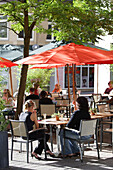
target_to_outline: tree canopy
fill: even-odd
[[[0,7],[0,13],[5,13],[3,14],[8,15],[8,21],[10,21],[15,24],[12,24],[11,29],[18,33],[26,28],[26,22],[28,22],[29,28],[28,32],[31,32],[34,28],[37,32],[42,33],[40,32],[47,33],[51,33],[51,31],[53,31],[58,40],[64,39],[65,40],[74,40],[78,42],[82,40],[82,41],[87,42],[94,42],[98,40],[100,35],[104,35],[105,31],[106,32],[110,34],[113,34],[113,11],[111,10],[113,6],[108,0],[72,0],[38,0],[7,0],[5,1],[1,0],[0,2],[7,2]],[[41,23],[47,19],[50,21],[52,21],[54,29],[47,30],[43,27]],[[24,12],[28,12],[28,21],[25,21]]]

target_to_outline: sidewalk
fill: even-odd
[[[41,160],[37,160],[34,158],[32,159],[30,155],[29,158],[29,163],[26,163],[26,160],[27,156],[25,151],[26,149],[26,147],[23,143],[23,151],[24,152],[20,153],[19,152],[20,145],[17,143],[15,143],[14,148],[13,161],[11,161],[10,154],[11,142],[11,138],[9,138],[9,168],[6,168],[6,170],[45,170],[57,170],[55,169],[62,170],[80,170],[84,169],[91,170],[104,170],[113,169],[113,157],[112,150],[111,146],[108,146],[104,144],[102,151],[100,153],[100,160],[98,160],[97,156],[97,152],[95,148],[95,146],[87,151],[84,152],[85,155],[84,156],[83,163],[81,163],[79,157],[67,158],[63,159],[59,158],[52,158],[48,156],[48,160],[44,160],[44,153],[41,155],[43,159]],[[56,154],[57,151],[57,147],[55,143],[54,145],[54,150]],[[35,145],[37,145],[37,142],[35,142]],[[92,144],[91,146],[93,146]],[[17,149],[18,147],[18,151]],[[49,144],[50,146],[50,143]]]

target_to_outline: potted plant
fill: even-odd
[[[61,113],[59,112],[57,113],[55,113],[51,115],[51,116],[56,118],[56,122],[57,120],[58,122],[61,115]]]
[[[5,108],[3,99],[1,97],[0,102],[0,169],[3,168],[9,167],[9,162],[8,147],[8,138],[7,127],[9,123],[9,120],[6,120],[3,114],[2,110]]]

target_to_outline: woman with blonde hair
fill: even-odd
[[[36,107],[35,108],[35,103],[31,100],[27,100],[25,103],[24,108],[24,112],[21,113],[19,119],[20,120],[24,120],[26,123],[28,130],[28,131],[32,131],[32,133],[30,133],[29,139],[39,140],[39,144],[32,153],[32,157],[34,157],[39,160],[42,158],[40,156],[44,148],[44,139],[40,139],[42,136],[43,138],[44,133],[45,133],[44,129],[40,128],[39,127],[39,125],[37,119],[37,114],[35,109]],[[48,144],[46,143],[46,153],[50,155],[52,157],[54,157],[54,155],[50,150]],[[46,134],[46,142],[49,140],[49,136],[50,135]],[[35,125],[35,129],[39,129],[37,131],[35,130],[33,130],[34,125]]]

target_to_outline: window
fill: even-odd
[[[22,39],[23,41],[24,35],[24,31],[23,30],[21,31],[20,32],[18,36],[18,39]],[[31,39],[33,39],[33,31],[30,36]]]
[[[8,38],[8,34],[7,23],[7,16],[0,15],[0,39],[7,39]]]
[[[52,41],[56,39],[56,38],[53,34],[52,32],[51,34],[47,34],[46,40],[48,41]],[[48,30],[53,30],[52,25],[52,23],[50,22],[48,22]],[[57,30],[56,28],[55,30]]]
[[[8,72],[8,68],[0,68],[0,83],[1,81],[0,85],[1,83],[0,87],[0,91],[1,91],[6,88],[8,88],[8,78],[9,80],[8,76],[9,76]],[[0,94],[1,94],[1,93],[0,92]]]
[[[84,66],[76,66],[76,72],[75,70],[76,77],[75,75],[76,79],[76,87],[79,88],[87,89],[88,88],[94,88],[94,65],[86,65]],[[71,65],[69,68],[69,72],[70,86],[71,88],[73,85],[72,70],[72,69]],[[67,67],[65,67],[65,88],[69,87],[68,86],[67,71]]]
[[[49,40],[52,40],[52,34],[47,34],[47,38],[45,39]],[[52,25],[50,23],[48,26],[48,30],[52,28]]]

